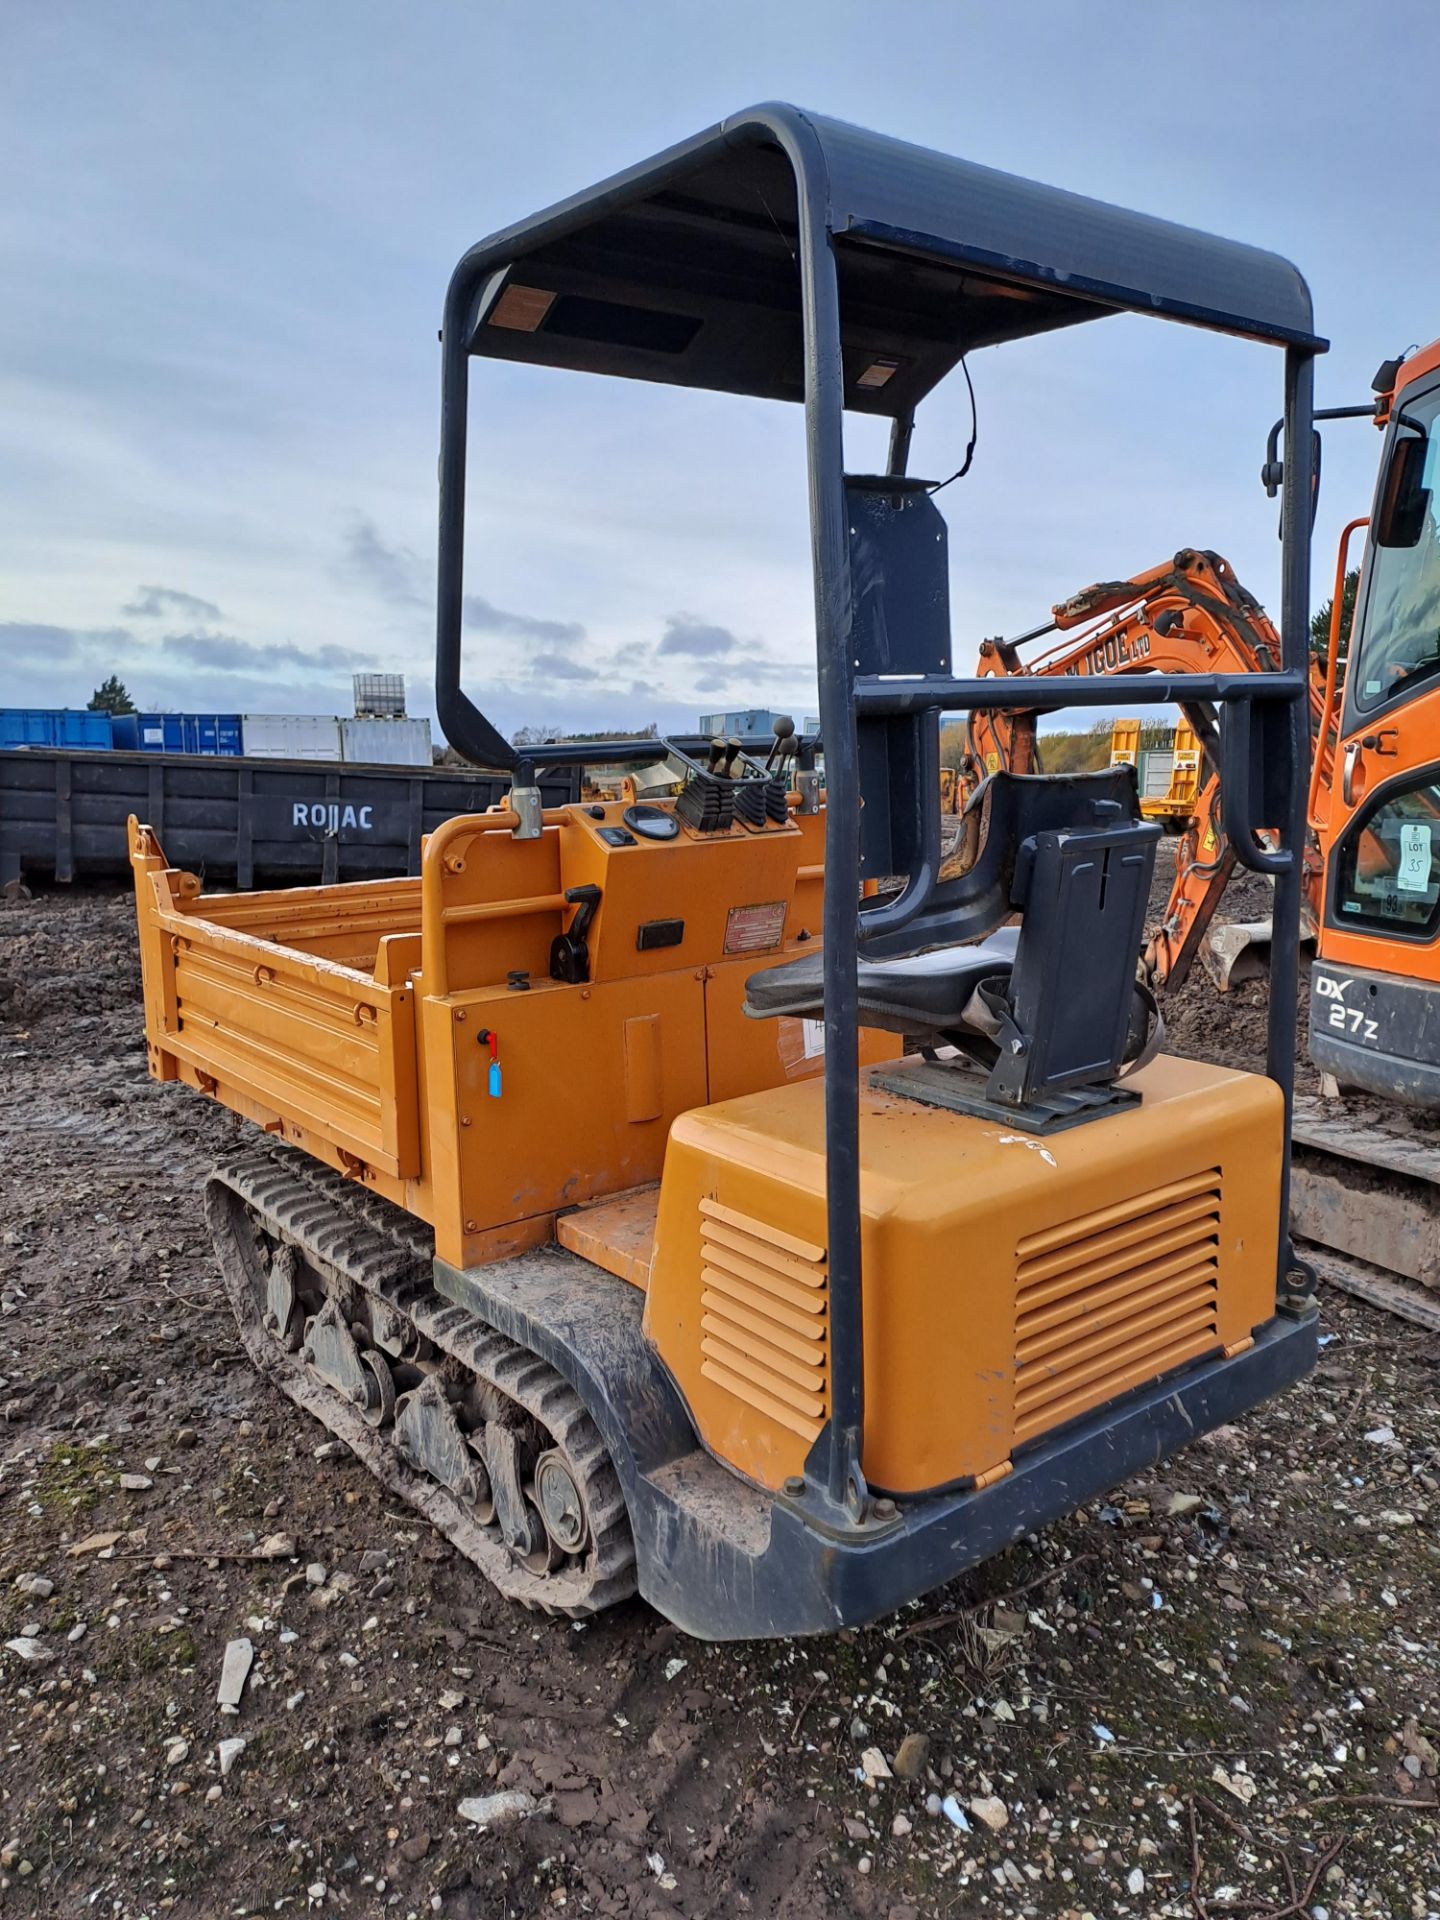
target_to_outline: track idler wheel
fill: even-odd
[[[476,1459],[476,1469],[480,1490],[473,1504],[475,1517],[481,1525],[488,1526],[494,1522],[496,1510],[489,1473],[484,1454],[483,1436],[474,1433],[466,1435],[466,1443]]]
[[[582,1551],[588,1538],[589,1528],[581,1494],[570,1466],[559,1448],[550,1448],[537,1460],[534,1477],[534,1498],[548,1535],[563,1555],[575,1555]]]
[[[528,1552],[517,1554],[518,1563],[530,1573],[544,1576],[552,1573],[564,1563],[565,1555],[547,1529],[534,1489],[532,1485],[525,1489],[524,1500],[530,1527],[531,1548]]]

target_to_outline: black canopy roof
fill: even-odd
[[[1308,288],[1296,267],[1278,255],[958,159],[781,104],[749,110],[482,243],[462,260],[452,292],[465,288],[469,350],[492,357],[791,400],[803,398],[799,223],[802,196],[822,211],[838,260],[846,407],[891,416],[907,413],[967,351],[1122,311],[1149,313],[1267,342],[1317,347]]]

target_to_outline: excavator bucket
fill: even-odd
[[[1219,991],[1225,994],[1235,987],[1253,979],[1268,978],[1273,927],[1271,919],[1267,918],[1212,927],[1202,948],[1202,956],[1207,973]]]
[[[1251,980],[1269,979],[1274,922],[1267,916],[1249,921],[1210,926],[1201,950],[1206,971],[1220,992],[1224,993]],[[1317,935],[1314,916],[1307,903],[1302,909],[1300,939],[1302,961],[1313,956]]]

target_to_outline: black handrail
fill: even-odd
[[[1272,908],[1272,958],[1267,1046],[1267,1073],[1281,1088],[1284,1101],[1284,1140],[1281,1175],[1277,1293],[1286,1292],[1294,1259],[1289,1230],[1291,1165],[1290,1142],[1294,1100],[1295,1043],[1298,1014],[1298,966],[1311,742],[1308,704],[1297,699],[1288,708],[1292,785],[1290,819],[1282,824],[1281,844],[1295,855],[1288,870],[1275,875]],[[1287,459],[1284,464],[1281,518],[1282,562],[1282,668],[1303,681],[1308,675],[1310,649],[1310,548],[1313,484],[1313,352],[1290,346],[1285,352],[1285,407]]]
[[[860,714],[876,716],[907,715],[938,707],[946,711],[1012,709],[1062,710],[1066,708],[1207,701],[1219,704],[1273,701],[1292,702],[1304,699],[1309,684],[1303,672],[1245,674],[1041,677],[1033,676],[934,677],[896,680],[867,676],[855,680],[855,706]]]

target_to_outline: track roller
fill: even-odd
[[[587,1534],[587,1521],[581,1494],[570,1466],[561,1451],[552,1448],[544,1453],[536,1463],[534,1482],[536,1502],[548,1533],[562,1553],[579,1553],[584,1546]]]
[[[623,1495],[598,1431],[572,1387],[546,1362],[432,1290],[428,1236],[407,1216],[297,1152],[261,1148],[215,1169],[205,1203],[225,1283],[248,1354],[265,1375],[347,1444],[381,1482],[424,1515],[507,1597],[541,1611],[582,1618],[635,1592],[634,1550]]]
[[[384,1357],[376,1351],[367,1349],[361,1353],[361,1363],[373,1381],[373,1391],[367,1388],[367,1404],[362,1410],[367,1424],[373,1428],[384,1428],[393,1417],[396,1405],[396,1392],[393,1377]]]

